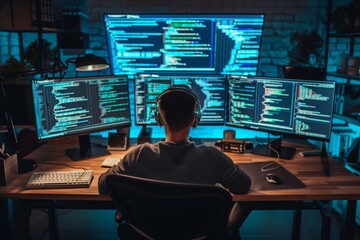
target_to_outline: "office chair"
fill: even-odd
[[[225,231],[228,217],[234,203],[229,192],[223,188],[219,186],[182,183],[154,180],[125,175],[109,175],[106,180],[110,195],[117,208],[123,216],[124,220],[118,227],[118,234],[120,239],[226,239]]]

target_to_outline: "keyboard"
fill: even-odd
[[[59,188],[85,188],[90,186],[93,176],[93,170],[77,170],[73,171],[54,171],[34,172],[30,178],[25,186],[25,189],[36,189]]]
[[[103,161],[101,165],[102,167],[106,167],[110,168],[116,165],[120,162],[121,158],[111,157],[106,157],[104,161]]]

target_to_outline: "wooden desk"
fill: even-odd
[[[251,190],[248,194],[240,195],[233,195],[234,201],[260,202],[287,201],[322,200],[348,200],[348,209],[344,223],[344,227],[342,233],[342,239],[352,239],[355,222],[356,200],[360,199],[360,178],[347,171],[341,164],[330,159],[330,177],[326,177],[323,172],[320,157],[311,157],[303,158],[297,154],[293,160],[286,160],[284,167],[303,182],[308,187],[299,189],[256,191]],[[88,168],[94,170],[94,178],[90,188],[60,189],[38,190],[25,190],[24,187],[32,172],[27,173],[20,175],[17,179],[7,186],[0,187],[0,198],[5,199],[51,200],[61,200],[74,202],[93,201],[107,203],[111,203],[109,196],[100,196],[98,192],[98,177],[108,168],[102,168],[101,163],[105,157],[101,157],[80,161],[73,161],[66,156],[64,150],[75,145],[71,143],[64,144],[52,143],[47,143],[26,157],[36,160],[38,165],[35,171],[58,170],[73,170],[65,165],[52,165],[49,163],[64,164],[77,168]],[[247,153],[243,154],[231,153],[226,154],[232,158],[235,163],[245,162],[268,161],[274,160],[274,158],[254,155]],[[112,151],[114,157],[122,157],[124,152]]]

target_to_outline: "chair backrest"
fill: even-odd
[[[190,239],[202,236],[219,236],[225,233],[225,228],[229,214],[234,203],[229,192],[223,188],[217,186],[171,182],[148,179],[125,175],[109,175],[106,180],[110,195],[116,206],[124,217],[126,222],[134,226],[152,238],[157,239]]]

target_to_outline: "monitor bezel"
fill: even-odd
[[[331,135],[334,115],[333,106],[335,99],[335,93],[336,81],[313,80],[309,79],[297,79],[273,77],[251,76],[249,77],[237,75],[228,75],[227,82],[227,93],[228,97],[227,102],[227,109],[225,124],[227,126],[244,129],[247,129],[267,133],[277,136],[293,138],[295,137],[299,139],[306,140],[316,140],[328,142],[331,140]],[[297,82],[312,82],[322,84],[327,83],[334,84],[334,89],[332,99],[333,97],[333,104],[330,106],[332,107],[331,116],[330,129],[329,134],[327,138],[318,137],[305,135],[280,131],[280,129],[276,130],[252,127],[244,125],[244,126],[238,124],[230,123],[229,118],[230,111],[229,110],[229,105],[230,97],[228,93],[229,91],[228,80],[231,76],[235,76],[247,78],[251,80],[252,79],[256,80],[257,79],[266,79],[278,81]]]
[[[40,142],[45,142],[49,140],[71,136],[80,136],[109,130],[130,127],[131,125],[131,112],[130,105],[131,103],[130,98],[129,83],[127,75],[106,75],[102,76],[93,76],[81,77],[77,77],[58,79],[54,78],[47,81],[52,81],[56,83],[56,81],[71,81],[75,80],[79,81],[86,80],[93,80],[109,78],[125,78],[126,80],[127,90],[129,95],[128,99],[129,113],[129,120],[125,122],[120,123],[118,122],[111,125],[103,125],[95,128],[89,129],[80,129],[77,131],[65,132],[60,135],[53,135],[46,137],[39,137],[38,128],[38,119],[36,116],[36,112],[33,91],[33,85],[31,93],[34,106],[35,124],[37,139]],[[32,83],[39,81],[45,81],[45,79],[33,79]]]
[[[140,73],[135,75],[134,80],[134,121],[136,126],[158,126],[157,122],[151,123],[142,123],[137,121],[136,106],[137,106],[136,99],[136,81],[137,77],[141,75],[146,75],[165,76],[173,77],[171,76],[178,77],[184,76],[193,77],[191,76],[200,77],[222,77],[224,80],[224,86],[226,86],[227,82],[227,77],[226,75],[218,74],[183,74],[179,75],[175,74],[154,74],[144,73]],[[227,101],[228,97],[227,90],[228,89],[224,88],[224,120],[222,124],[204,123],[199,122],[198,126],[224,126],[226,121],[227,111]]]
[[[143,16],[141,15],[155,16],[159,16],[157,17],[164,16],[190,16],[192,15],[201,17],[202,16],[208,16],[211,18],[217,16],[220,18],[242,16],[263,16],[262,28],[261,29],[262,33],[259,40],[259,48],[258,59],[256,69],[256,76],[259,71],[260,58],[262,46],[263,37],[264,33],[264,27],[266,20],[266,14],[261,12],[257,13],[254,12],[250,13],[141,13],[137,12],[119,13],[113,13],[107,12],[103,14],[103,19],[104,29],[107,47],[108,56],[110,61],[110,70],[112,75],[123,75],[127,73],[118,73],[120,74],[114,72],[114,67],[111,60],[111,53],[108,34],[106,28],[106,24],[105,17],[111,15],[135,15]],[[181,74],[185,74],[190,70],[166,71],[152,71],[138,72],[134,74],[127,74],[130,79],[134,79],[137,74],[177,74],[183,75]],[[205,74],[209,75],[214,74],[222,74],[221,72],[211,71],[201,71],[197,70],[190,73],[191,74]]]

